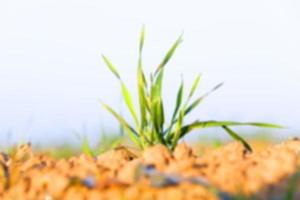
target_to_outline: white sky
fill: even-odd
[[[286,125],[291,128],[276,132],[295,134],[300,130],[299,120],[300,114],[298,107],[300,100],[300,2],[295,0],[254,0],[250,1],[230,0],[195,1],[155,0],[150,1],[132,0],[121,1],[79,0],[0,0],[0,135],[1,141],[25,139],[42,142],[53,141],[62,141],[67,138],[74,138],[72,131],[86,132],[93,138],[103,128],[116,130],[117,122],[99,106],[98,99],[102,99],[111,105],[120,108],[120,93],[118,83],[106,68],[100,58],[101,53],[108,55],[118,68],[131,89],[135,90],[135,75],[139,29],[142,24],[146,24],[146,39],[144,57],[147,71],[153,69],[179,34],[184,30],[184,41],[172,61],[167,67],[165,93],[168,111],[173,107],[174,96],[180,79],[180,74],[184,75],[187,85],[191,84],[193,77],[200,72],[204,75],[198,94],[225,80],[225,86],[209,98],[195,113],[192,117],[199,117],[203,119],[230,119],[244,121],[268,121]]]

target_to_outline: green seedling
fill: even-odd
[[[86,134],[80,134],[79,132],[75,131],[74,132],[75,136],[78,138],[81,144],[80,146],[81,150],[81,152],[89,156],[94,157],[104,152],[117,147],[117,146],[121,145],[124,140],[123,136],[120,135],[116,135],[108,134],[104,132],[101,133],[101,138],[100,136],[99,142],[95,148],[93,148]]]
[[[115,135],[104,133],[102,133],[101,136],[100,140],[99,138],[99,143],[97,144],[97,148],[95,150],[96,155],[98,155],[107,151],[115,148],[119,146],[124,142],[124,138],[120,135]]]
[[[87,136],[85,134],[82,141],[82,145],[81,148],[83,153],[89,156],[93,157],[95,156],[95,152],[94,152],[93,148],[92,148]]]
[[[150,78],[147,80],[142,67],[142,53],[144,45],[144,36],[145,34],[144,27],[142,27],[140,36],[139,47],[139,52],[137,68],[137,84],[139,103],[139,110],[140,114],[138,118],[130,93],[117,70],[112,63],[106,56],[102,55],[103,60],[110,70],[119,81],[121,86],[123,96],[126,104],[132,116],[135,125],[135,129],[120,115],[108,105],[102,102],[101,103],[104,107],[107,110],[119,121],[134,143],[142,149],[144,149],[149,146],[160,143],[172,150],[176,147],[178,141],[193,130],[214,127],[219,127],[226,131],[230,136],[244,145],[247,150],[252,151],[250,145],[241,137],[229,127],[234,126],[253,126],[269,128],[281,128],[281,126],[266,123],[252,122],[248,122],[244,123],[231,121],[201,121],[197,120],[191,123],[185,124],[183,119],[191,112],[210,94],[222,86],[222,83],[218,84],[208,92],[192,101],[192,98],[198,86],[201,76],[197,76],[188,94],[187,98],[183,102],[184,92],[184,82],[182,80],[178,90],[173,113],[172,113],[170,122],[166,124],[162,92],[162,86],[165,67],[182,41],[182,35],[177,39],[153,73],[150,73]]]

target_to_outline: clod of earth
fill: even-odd
[[[177,200],[186,199],[190,200],[195,199],[233,199],[238,195],[259,199],[270,199],[274,197],[283,199],[288,195],[300,200],[299,170],[300,158],[299,160],[300,140],[289,140],[288,141],[262,149],[256,149],[251,153],[246,151],[243,145],[237,142],[231,143],[217,149],[213,149],[201,156],[197,156],[193,149],[185,144],[179,144],[173,152],[163,145],[155,145],[142,152],[135,152],[125,147],[119,147],[92,158],[84,154],[66,159],[56,160],[49,156],[42,154],[33,154],[30,145],[22,145],[9,155],[1,152],[0,157],[1,168],[0,179],[0,198],[4,200],[19,199],[58,199],[72,200],[83,199],[131,199],[168,199]]]

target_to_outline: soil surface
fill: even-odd
[[[84,199],[101,200],[150,200],[154,199],[169,200],[193,200],[236,199],[241,195],[246,199],[300,199],[299,169],[300,159],[300,142],[297,138],[275,145],[270,145],[264,148],[254,148],[254,152],[247,152],[240,143],[234,142],[215,149],[207,150],[202,156],[197,156],[194,150],[186,144],[179,144],[173,153],[160,144],[149,148],[142,153],[125,147],[119,147],[104,153],[96,157],[91,157],[84,154],[66,159],[55,159],[45,154],[33,154],[30,145],[23,145],[8,155],[1,152],[0,159],[1,168],[0,175],[0,199],[7,200],[80,200]]]

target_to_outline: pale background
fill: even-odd
[[[280,135],[298,135],[300,128],[299,117],[300,83],[300,2],[295,0],[254,0],[250,1],[232,0],[193,1],[157,0],[148,1],[134,0],[119,1],[81,0],[0,0],[0,143],[8,144],[23,140],[41,143],[75,141],[74,130],[87,135],[95,142],[101,131],[112,132],[118,131],[118,123],[98,103],[99,98],[126,114],[125,106],[121,106],[119,84],[104,65],[100,58],[101,53],[108,55],[120,71],[128,86],[135,92],[135,75],[139,29],[143,23],[146,27],[146,39],[144,57],[147,72],[154,69],[174,40],[184,31],[184,41],[167,67],[165,86],[164,91],[167,111],[173,107],[176,88],[179,84],[181,73],[185,78],[187,85],[191,85],[192,80],[198,72],[204,75],[197,94],[199,95],[221,81],[225,82],[224,86],[204,102],[190,118],[249,121],[265,121],[287,125],[289,129],[274,131]],[[208,133],[220,134],[221,130],[215,129]],[[258,129],[249,128],[250,132]]]

